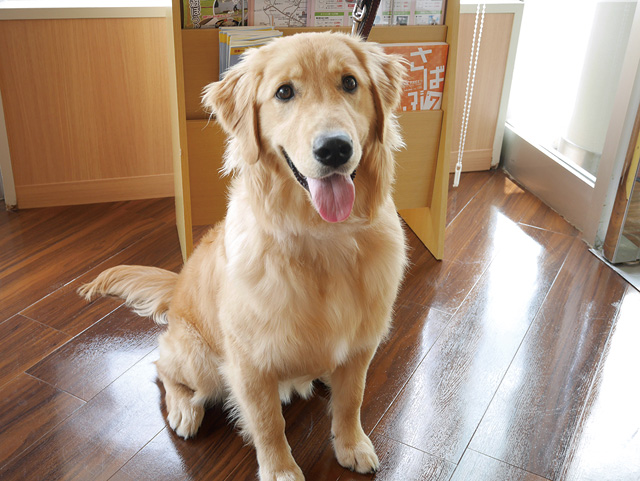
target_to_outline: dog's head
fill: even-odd
[[[261,48],[249,51],[241,62],[229,71],[223,80],[209,85],[203,94],[203,102],[214,114],[231,139],[228,170],[242,169],[243,165],[273,161],[279,163],[285,175],[305,189],[316,210],[324,220],[331,222],[343,221],[349,217],[354,207],[355,191],[362,184],[363,195],[361,207],[389,191],[393,175],[392,157],[381,153],[381,147],[396,148],[400,142],[393,114],[399,100],[405,69],[397,57],[385,54],[381,47],[346,35],[333,33],[309,33],[278,39]],[[354,181],[357,170],[359,180]]]

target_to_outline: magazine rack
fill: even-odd
[[[226,210],[227,180],[219,175],[226,138],[220,127],[208,118],[200,103],[202,88],[218,78],[218,31],[214,29],[182,30],[180,14],[180,0],[173,0],[173,13],[170,55],[176,55],[170,65],[175,65],[175,75],[169,76],[177,95],[173,102],[172,125],[177,227],[184,259],[190,254],[193,248],[192,226],[213,224],[222,219]],[[445,26],[408,26],[374,27],[369,37],[370,41],[382,43],[398,43],[443,41],[449,44],[445,82],[441,110],[402,113],[399,118],[407,148],[396,154],[397,170],[394,199],[400,215],[435,257],[440,260],[443,256],[446,207],[452,134],[452,121],[460,0],[448,0]],[[331,30],[319,28],[279,28],[285,36],[306,31]]]

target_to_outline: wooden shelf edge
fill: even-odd
[[[169,78],[171,91],[176,93],[172,97],[171,107],[172,123],[172,135],[174,178],[174,186],[176,209],[176,224],[183,260],[187,259],[193,251],[193,242],[191,208],[191,199],[189,179],[189,170],[186,125],[186,114],[184,92],[184,79],[181,25],[180,2],[173,0],[171,14],[167,16],[167,26],[170,58],[169,65]]]
[[[444,253],[444,232],[440,233],[438,230],[439,223],[437,214],[435,215],[429,207],[421,207],[412,209],[404,209],[399,211],[399,214],[424,245],[437,260],[442,260]]]

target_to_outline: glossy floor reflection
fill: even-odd
[[[308,481],[389,480],[477,481],[640,480],[640,391],[635,380],[640,362],[640,295],[587,250],[573,227],[498,171],[463,174],[460,188],[450,189],[444,261],[436,261],[409,230],[411,264],[398,300],[392,333],[372,361],[362,412],[363,425],[377,448],[382,467],[376,475],[362,476],[342,469],[334,459],[329,433],[328,390],[320,385],[311,400],[296,399],[284,408],[288,439]],[[257,465],[253,448],[244,444],[219,405],[208,411],[199,435],[185,442],[167,428],[163,386],[157,381],[154,364],[159,328],[150,321],[138,318],[113,298],[86,303],[74,294],[76,287],[110,265],[139,263],[178,270],[181,264],[171,199],[0,213],[0,480],[256,480]]]

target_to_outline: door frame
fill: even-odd
[[[598,249],[602,248],[614,205],[619,182],[624,173],[625,161],[633,133],[634,125],[640,104],[640,2],[636,9],[616,95],[612,116],[606,138],[601,162],[598,169],[596,182],[583,231],[585,240],[591,245]]]
[[[597,248],[602,246],[613,207],[618,184],[621,177],[637,111],[640,105],[640,4],[635,12],[615,99],[611,118],[596,178],[579,167],[567,164],[558,155],[530,140],[523,133],[507,123],[501,158],[502,165],[514,179],[543,201],[581,231],[584,239],[588,244]]]

